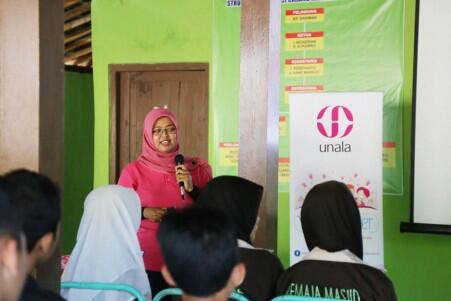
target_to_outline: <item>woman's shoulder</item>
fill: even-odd
[[[272,266],[274,266],[282,268],[282,265],[278,257],[269,251],[265,249],[257,249],[259,248],[252,249],[244,248],[240,248],[240,252],[243,259],[245,261],[248,259],[252,261],[263,262]]]
[[[211,167],[207,161],[199,157],[193,157],[188,159],[190,160],[185,162],[186,165],[187,163],[187,168],[192,172],[196,172],[200,174],[207,174],[211,175],[212,171]]]
[[[134,160],[125,165],[122,169],[121,173],[127,172],[130,173],[134,173],[138,168],[139,170],[139,164],[138,160]]]
[[[124,166],[122,170],[126,170],[130,172],[143,172],[147,173],[150,172],[154,172],[161,173],[161,172],[144,164],[139,160],[138,159],[130,162],[126,165]]]
[[[206,160],[200,157],[190,157],[185,160],[185,164],[189,170],[190,169],[205,168],[210,166]]]
[[[396,295],[394,286],[392,282],[385,272],[375,267],[365,264],[354,264],[360,275],[359,279],[365,279],[373,286],[378,288],[377,294],[380,296],[375,299],[380,300],[396,300]]]
[[[130,177],[134,179],[142,176],[142,174],[150,174],[148,173],[153,171],[148,168],[144,168],[146,167],[138,161],[140,160],[135,160],[130,162],[122,168],[120,178],[123,177]]]
[[[385,272],[375,267],[365,264],[358,264],[363,273],[371,274],[374,278],[379,280],[381,282],[386,283],[390,285],[392,284],[391,280],[389,278],[385,273]]]

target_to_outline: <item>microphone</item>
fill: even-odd
[[[179,154],[175,156],[174,160],[176,165],[183,165],[184,163],[184,156],[181,154]],[[185,192],[184,185],[183,181],[179,181],[181,182],[178,182],[180,189],[180,194],[183,201],[185,197]]]

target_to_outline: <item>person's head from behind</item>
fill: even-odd
[[[197,201],[198,205],[207,207],[216,208],[224,212],[233,222],[237,232],[238,238],[252,244],[253,242],[258,222],[258,212],[263,192],[263,187],[255,183],[243,178],[235,176],[221,176],[213,179],[202,189]]]
[[[301,223],[307,246],[311,251],[315,246],[330,252],[335,252],[347,249],[360,258],[363,258],[363,252],[360,214],[352,194],[345,184],[337,181],[329,181],[315,185],[307,194],[301,212]]]
[[[132,189],[116,185],[107,185],[96,188],[88,194],[85,200],[83,213],[78,230],[76,245],[72,251],[67,265],[60,280],[65,281],[96,282],[121,283],[133,286],[144,295],[150,295],[150,289],[138,240],[137,233],[141,220],[141,206],[138,194]],[[127,292],[70,289],[61,289],[62,296],[68,300],[125,300],[129,297]]]
[[[17,300],[20,294],[25,279],[27,263],[26,250],[26,242],[25,237],[21,231],[21,224],[15,209],[10,203],[9,197],[5,192],[6,185],[3,183],[0,177],[0,300]]]
[[[165,263],[162,269],[163,276],[170,285],[179,287],[183,291],[184,299],[209,298],[216,300],[226,300],[234,288],[240,285],[245,275],[245,265],[239,261],[239,252],[236,233],[231,222],[225,214],[219,210],[211,208],[192,206],[177,210],[169,210],[160,225],[157,236]]]
[[[35,264],[46,261],[52,254],[58,241],[61,216],[61,205],[59,187],[46,176],[29,170],[21,169],[7,173],[4,177],[5,181],[10,188],[10,192],[12,204],[15,206],[23,225],[23,230],[27,240],[27,249],[29,256],[31,270]]]

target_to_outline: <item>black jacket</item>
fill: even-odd
[[[64,301],[64,299],[60,296],[50,291],[45,290],[41,289],[36,281],[32,276],[28,275],[20,298],[19,301]]]
[[[397,300],[394,288],[392,283],[386,275],[381,271],[365,264],[327,261],[313,260],[304,260],[299,262],[290,268],[281,276],[277,285],[277,295],[294,295],[353,300],[380,301],[378,300],[391,301]]]

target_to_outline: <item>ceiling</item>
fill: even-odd
[[[91,68],[92,66],[91,29],[91,0],[64,0],[64,35],[65,57],[65,65]]]

